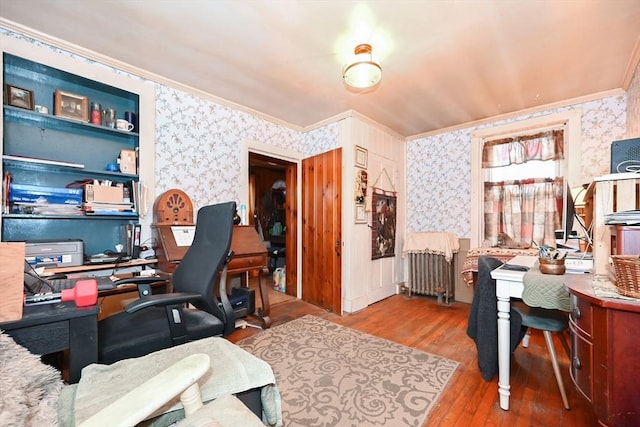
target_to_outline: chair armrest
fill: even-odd
[[[196,301],[201,299],[201,295],[196,293],[168,293],[166,294],[161,294],[146,296],[146,297],[135,300],[124,307],[125,311],[129,313],[133,313],[142,309],[154,306],[163,306],[175,304],[190,303],[188,302]]]
[[[132,426],[138,424],[176,396],[188,390],[190,397],[195,393],[196,400],[189,405],[184,401],[185,412],[190,414],[202,406],[197,387],[197,380],[208,371],[210,364],[210,359],[208,355],[196,353],[186,357],[132,390],[95,414],[80,425],[80,427],[111,426]],[[196,390],[189,388],[196,385]]]

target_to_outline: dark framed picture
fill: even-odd
[[[8,105],[21,108],[32,110],[34,109],[34,95],[32,91],[7,84],[5,86],[5,103]]]
[[[54,96],[54,115],[66,118],[73,119],[85,122],[88,122],[88,97],[67,92],[60,90],[56,90]]]

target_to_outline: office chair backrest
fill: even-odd
[[[216,281],[230,250],[233,230],[233,220],[236,210],[235,201],[201,207],[198,212],[194,240],[172,276],[172,284],[175,292],[185,292],[198,293],[203,296],[202,301],[192,304],[200,309],[221,317],[222,313],[217,304],[216,294],[214,289]]]

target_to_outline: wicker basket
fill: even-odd
[[[636,298],[640,298],[640,256],[636,255],[616,255],[611,257],[613,261],[615,280],[615,285],[619,293],[623,295]]]

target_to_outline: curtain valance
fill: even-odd
[[[529,135],[525,135],[488,141],[483,144],[482,163],[482,168],[489,168],[507,166],[511,164],[520,164],[532,160],[558,160],[564,158],[564,140],[563,129],[547,131]]]

